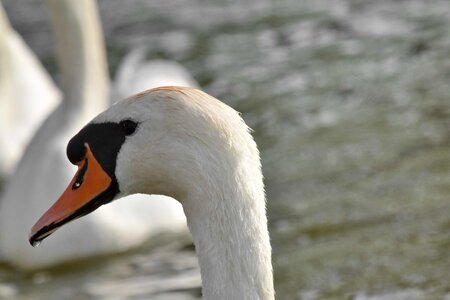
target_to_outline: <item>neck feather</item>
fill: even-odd
[[[187,217],[187,221],[195,243],[202,276],[203,288],[203,294],[206,299],[274,299],[271,250],[267,225],[264,190],[259,160],[259,154],[252,139],[250,146],[239,154],[230,155],[227,162],[218,169],[213,158],[200,160],[208,165],[202,167],[203,178],[199,178],[194,192],[190,193],[182,202]],[[226,157],[222,162],[227,161]]]

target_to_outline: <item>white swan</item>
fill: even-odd
[[[190,88],[162,87],[139,94],[116,104],[95,118],[69,141],[67,153],[69,160],[78,166],[78,171],[72,181],[59,199],[39,220],[32,228],[30,243],[34,244],[42,240],[61,226],[92,211],[116,198],[133,193],[162,194],[175,197],[183,206],[196,247],[201,271],[204,297],[208,299],[274,299],[271,259],[271,250],[267,226],[264,191],[258,150],[245,124],[237,112],[216,99],[198,90]],[[83,239],[84,233],[80,232],[78,238]]]
[[[16,165],[33,134],[48,115],[57,105],[60,101],[60,94],[50,77],[35,56],[11,26],[0,2],[0,146],[0,176],[8,176]]]
[[[94,255],[122,251],[142,243],[149,235],[162,229],[182,230],[186,226],[185,218],[181,207],[175,200],[155,197],[154,201],[137,201],[137,199],[115,204],[98,211],[47,244],[34,251],[27,244],[25,239],[17,238],[26,234],[38,214],[51,204],[50,199],[56,197],[72,176],[69,165],[65,158],[65,146],[70,137],[97,113],[108,107],[108,79],[106,71],[106,62],[99,21],[94,1],[63,0],[47,1],[55,30],[60,64],[62,69],[64,93],[64,101],[50,116],[36,134],[26,151],[0,202],[0,251],[2,258],[22,268],[29,269],[44,267],[66,261]],[[157,210],[165,211],[162,215]],[[80,232],[85,232],[80,239]]]

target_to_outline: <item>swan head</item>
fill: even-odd
[[[196,190],[199,185],[210,184],[212,173],[218,174],[224,165],[232,164],[231,159],[236,159],[237,153],[236,148],[253,142],[247,127],[237,112],[213,97],[193,88],[169,87],[160,87],[136,95],[117,103],[96,117],[71,139],[67,147],[67,156],[72,163],[78,166],[78,170],[66,189],[58,200],[38,221],[32,228],[29,240],[32,246],[47,237],[64,224],[90,213],[102,205],[124,196],[135,193],[160,194],[171,196],[181,201]],[[259,165],[259,157],[255,146],[255,159]]]

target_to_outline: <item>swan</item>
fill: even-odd
[[[12,172],[34,132],[60,101],[60,93],[43,67],[19,35],[14,30],[9,23],[7,16],[0,2],[0,146],[0,176],[6,177]]]
[[[62,71],[64,98],[61,104],[48,118],[39,129],[27,148],[13,176],[6,186],[0,202],[0,254],[2,259],[22,269],[38,269],[81,258],[127,250],[140,244],[153,234],[164,230],[183,231],[186,226],[185,218],[180,204],[174,200],[154,197],[153,201],[139,201],[143,196],[134,195],[129,201],[108,206],[83,220],[72,228],[66,228],[65,233],[34,251],[27,245],[27,241],[16,237],[28,233],[30,227],[38,216],[39,211],[43,210],[51,204],[51,199],[57,196],[61,188],[65,186],[72,176],[70,169],[71,165],[65,159],[65,144],[82,126],[94,116],[109,106],[108,90],[109,86],[104,48],[95,1],[74,1],[48,0],[48,4],[58,46],[57,52]],[[79,232],[85,232],[81,239]],[[52,177],[43,175],[52,173]]]
[[[258,149],[245,123],[236,111],[208,94],[192,88],[180,87],[160,87],[141,93],[117,103],[96,117],[71,139],[67,147],[67,155],[70,162],[78,166],[78,170],[61,197],[42,216],[31,229],[29,241],[34,246],[63,225],[87,214],[115,199],[134,193],[161,194],[176,198],[182,204],[198,255],[203,287],[203,296],[207,299],[273,299],[274,295],[270,245],[265,206],[265,196]],[[80,232],[78,238],[83,239],[84,233]]]

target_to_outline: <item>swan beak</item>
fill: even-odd
[[[114,188],[111,177],[105,172],[94,156],[87,143],[86,145],[86,155],[84,159],[77,163],[78,170],[69,185],[60,197],[42,216],[32,228],[29,238],[30,245],[34,246],[47,237],[63,225],[71,221],[81,217],[91,212],[100,206],[112,200],[115,195],[111,192]]]

